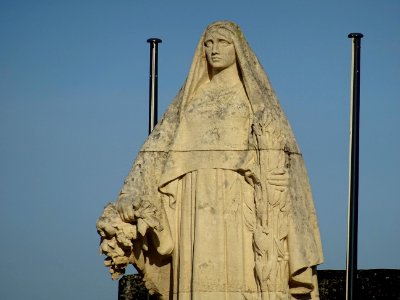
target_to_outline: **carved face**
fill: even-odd
[[[208,63],[209,63],[212,68],[219,69],[224,69],[232,65],[236,62],[236,54],[234,46],[230,37],[230,33],[226,29],[218,28],[210,31],[206,33],[205,38],[204,47]]]

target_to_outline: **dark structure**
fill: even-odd
[[[359,299],[368,300],[400,300],[400,270],[390,269],[373,269],[369,270],[360,270],[357,272],[358,282],[356,293]],[[320,300],[344,300],[346,297],[346,270],[318,270]],[[143,285],[142,278],[138,275],[124,275],[119,282],[118,300],[154,300],[158,298],[154,296],[148,296],[147,291]]]
[[[369,270],[358,270],[357,275],[357,288],[354,292],[358,299],[369,300],[381,300],[385,299],[398,300],[400,299],[400,270],[384,269],[373,269]],[[341,300],[346,298],[346,270],[318,270],[320,298],[322,300]]]
[[[126,275],[122,277],[119,281],[118,300],[156,300],[158,297],[148,295],[147,289],[144,286],[141,275],[135,274],[133,275]]]

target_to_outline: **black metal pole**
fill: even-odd
[[[157,38],[151,38],[146,41],[150,44],[150,67],[149,90],[149,135],[157,124],[158,106],[158,43],[162,43],[162,40]]]
[[[349,163],[349,191],[348,214],[348,238],[347,247],[346,270],[346,300],[357,300],[357,253],[358,231],[358,190],[359,182],[359,130],[360,108],[360,57],[361,39],[364,35],[360,33],[352,33],[347,36],[352,39],[353,44],[352,53],[351,107],[350,118],[350,140]]]

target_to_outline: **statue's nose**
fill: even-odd
[[[215,54],[219,53],[219,47],[218,43],[214,43],[212,47],[212,53]]]

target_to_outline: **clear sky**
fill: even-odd
[[[105,204],[115,199],[135,157],[147,134],[149,47],[145,40],[151,37],[161,38],[163,42],[159,47],[159,89],[160,111],[164,111],[185,80],[198,39],[207,25],[215,20],[226,19],[237,22],[263,65],[292,125],[306,162],[315,199],[326,261],[321,269],[344,269],[346,253],[351,42],[346,36],[351,32],[362,32],[361,107],[359,243],[359,268],[400,268],[400,220],[400,198],[398,194],[400,161],[398,153],[400,146],[400,5],[400,1],[232,1],[169,1],[101,0],[35,1],[1,0],[0,6],[0,226],[2,233],[0,241],[0,299],[23,300],[117,299],[117,282],[112,282],[98,254],[99,237],[96,232],[95,223]]]

